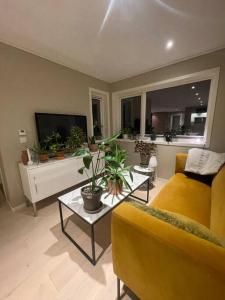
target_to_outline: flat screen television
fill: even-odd
[[[46,137],[51,135],[53,131],[57,132],[61,135],[62,141],[62,142],[66,142],[67,137],[70,135],[70,131],[73,126],[77,126],[81,128],[83,131],[85,136],[86,142],[87,140],[87,121],[86,116],[80,115],[73,115],[59,114],[39,113],[35,113],[36,126],[37,130],[38,140],[40,144],[42,144],[46,138]]]

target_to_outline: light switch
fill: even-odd
[[[27,143],[27,137],[25,136],[20,136],[19,140],[21,144]]]

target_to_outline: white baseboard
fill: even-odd
[[[11,207],[12,211],[15,212],[25,207],[26,205],[26,203],[21,203],[23,204],[20,204],[14,207]]]

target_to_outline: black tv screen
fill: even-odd
[[[46,137],[52,135],[53,131],[57,132],[61,135],[62,141],[62,142],[66,142],[67,137],[70,135],[70,131],[73,126],[77,126],[81,128],[83,131],[85,136],[86,142],[87,140],[87,121],[86,116],[80,115],[71,115],[57,114],[39,113],[35,113],[35,116],[37,132],[39,143],[42,144],[46,138]]]

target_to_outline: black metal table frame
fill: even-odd
[[[136,199],[145,203],[148,203],[149,197],[150,178],[148,178],[142,183],[134,190],[130,192],[127,196],[116,205],[114,206],[105,213],[98,219],[93,223],[91,224],[88,222],[77,213],[75,212],[68,206],[58,199],[60,217],[61,227],[62,232],[67,236],[67,237],[78,249],[93,265],[97,265],[96,264],[101,257],[105,251],[106,249],[105,250],[104,248],[96,260],[95,243],[95,235],[94,228],[95,224],[99,222],[103,217],[109,213],[116,207],[124,201],[127,199],[125,198],[131,197]],[[64,224],[62,208],[62,204],[63,205],[73,212],[73,214],[77,215],[80,219],[87,223],[91,228],[91,240],[92,256],[89,255],[72,237],[66,232]],[[147,181],[147,199],[145,200],[136,196],[131,195],[141,186],[146,183]]]

